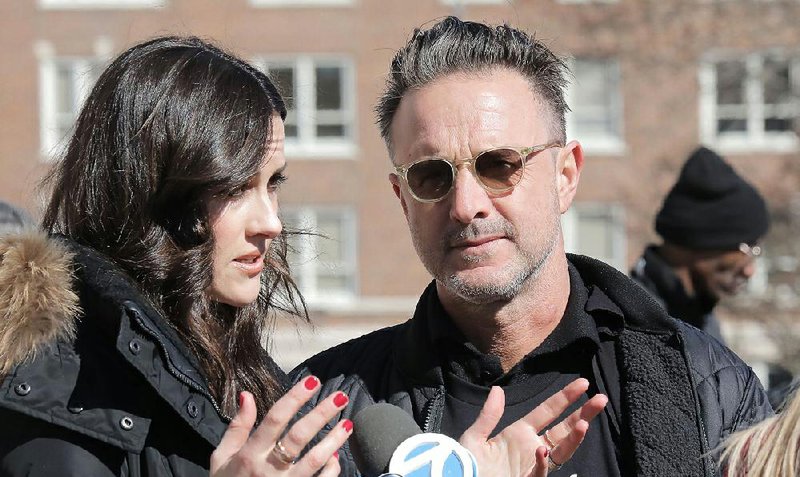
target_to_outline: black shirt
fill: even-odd
[[[621,329],[624,322],[621,310],[598,288],[587,289],[576,270],[570,265],[570,295],[564,316],[554,330],[541,344],[507,372],[503,373],[499,357],[481,353],[456,327],[443,308],[429,323],[430,340],[439,353],[446,390],[445,404],[441,424],[441,433],[458,437],[476,419],[492,385],[502,386],[506,397],[506,408],[503,417],[495,430],[495,434],[521,418],[546,399],[575,379],[583,376],[591,383],[589,392],[564,414],[563,418],[598,392],[619,392],[619,381],[616,369],[606,369],[602,381],[595,378],[598,359],[593,359],[600,351],[613,353],[613,346],[607,346]],[[557,472],[550,472],[554,476],[620,476],[617,426],[613,409],[608,409],[592,422],[585,440],[570,460]],[[607,389],[610,377],[613,389]]]

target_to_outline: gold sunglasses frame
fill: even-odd
[[[426,157],[408,164],[400,165],[394,167],[395,175],[402,178],[409,192],[415,200],[424,203],[435,203],[440,201],[449,195],[455,185],[459,165],[465,164],[473,176],[483,189],[494,194],[500,194],[512,190],[522,179],[524,175],[526,165],[532,156],[537,154],[545,150],[555,147],[564,147],[564,144],[558,141],[554,141],[549,143],[527,147],[519,148],[504,146],[487,149],[482,151],[473,158],[450,160],[439,157]],[[520,157],[522,166],[519,178],[516,182],[508,187],[497,189],[488,186],[483,181],[475,169],[475,163],[482,155],[498,150],[512,150],[518,153]],[[439,161],[447,163],[450,167],[452,180],[449,189],[441,197],[434,199],[423,199],[417,196],[408,184],[407,173],[409,169],[416,165],[427,161]]]

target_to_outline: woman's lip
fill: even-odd
[[[242,270],[251,277],[259,274],[263,271],[264,265],[264,260],[262,255],[254,256],[250,255],[235,258],[233,261],[234,266]]]

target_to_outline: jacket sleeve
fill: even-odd
[[[125,464],[125,453],[96,440],[39,420],[27,417],[12,411],[0,410],[0,431],[3,435],[0,439],[0,477],[78,477],[87,476],[108,477],[119,476]]]

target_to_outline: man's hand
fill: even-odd
[[[590,421],[602,411],[607,402],[607,397],[600,394],[594,396],[582,406],[547,432],[548,440],[539,435],[589,388],[589,382],[582,378],[574,381],[549,398],[525,416],[509,426],[493,438],[489,438],[503,414],[505,405],[504,393],[500,387],[493,387],[476,421],[464,432],[459,441],[475,455],[479,468],[493,475],[515,477],[543,477],[547,475],[549,465],[561,465],[571,457],[586,435]]]

